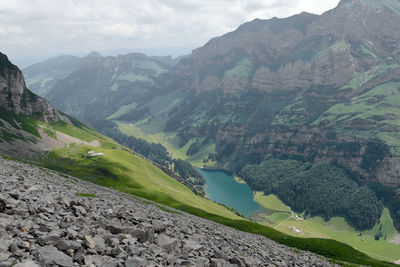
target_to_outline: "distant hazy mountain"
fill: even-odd
[[[33,91],[49,99],[56,107],[85,122],[91,122],[105,118],[113,114],[122,106],[140,100],[147,91],[156,88],[156,78],[167,71],[178,62],[169,56],[163,57],[149,57],[142,54],[134,53],[113,57],[109,56],[104,57],[94,52],[82,58],[67,56],[59,57],[32,65],[24,70],[28,84]]]
[[[64,78],[75,69],[77,68],[79,61],[79,57],[69,56],[61,56],[38,63],[34,64],[22,70],[26,78],[27,83],[32,91],[42,96],[46,95],[49,91],[55,84],[59,80]]]

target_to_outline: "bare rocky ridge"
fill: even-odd
[[[263,237],[242,232],[178,211],[165,212],[154,204],[146,204],[141,200],[119,192],[66,176],[44,169],[0,158],[0,266],[162,266],[332,266],[321,257],[308,252],[299,251],[276,243]],[[77,196],[83,193],[94,194],[96,198]]]
[[[62,115],[47,101],[28,90],[22,73],[17,66],[13,65],[4,54],[0,53],[0,108],[15,112],[16,114],[33,115],[39,116],[43,120],[46,122],[55,122],[61,119],[66,122],[70,123],[69,119]]]

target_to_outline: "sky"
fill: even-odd
[[[287,17],[305,11],[316,14],[320,14],[336,6],[340,0],[182,0],[0,0],[0,52],[7,54],[13,62],[25,66],[55,56],[65,54],[78,55],[82,56],[96,50],[104,55],[121,54],[134,51],[143,52],[149,55],[171,55],[175,57],[181,55],[188,54],[194,49],[205,44],[209,39],[234,30],[240,25],[255,18],[266,19],[274,17]]]

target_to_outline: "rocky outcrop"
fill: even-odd
[[[177,73],[190,76],[197,73],[203,73],[202,78],[198,79],[198,84],[202,84],[203,80],[210,75],[219,74],[219,81],[227,85],[222,88],[224,93],[229,94],[246,91],[253,88],[266,92],[288,90],[299,88],[305,89],[312,86],[322,86],[334,88],[338,88],[344,85],[356,76],[357,72],[363,72],[370,69],[382,59],[392,56],[400,60],[399,46],[400,36],[397,26],[400,22],[399,9],[400,5],[397,0],[392,2],[380,1],[346,0],[340,2],[337,7],[319,16],[303,13],[282,19],[275,18],[268,20],[255,20],[242,25],[237,30],[211,40],[204,46],[193,51],[190,60],[180,63],[176,68]],[[226,83],[226,71],[245,57],[251,60],[252,70],[250,77],[251,88],[246,81],[239,83],[231,79]]]
[[[276,243],[263,237],[242,232],[166,207],[161,208],[154,204],[145,204],[139,199],[105,188],[47,170],[6,160],[0,158],[0,258],[1,266],[276,266],[329,266],[333,265],[321,257],[308,252],[296,250]]]
[[[240,155],[260,155],[260,157],[287,158],[317,163],[330,163],[342,167],[354,175],[360,180],[366,183],[378,182],[385,186],[396,188],[400,183],[399,179],[400,175],[400,157],[391,153],[390,147],[380,140],[362,139],[352,136],[337,133],[332,129],[327,129],[303,126],[297,127],[272,127],[266,132],[257,134],[250,137],[246,137],[246,129],[232,126],[219,131],[217,137],[217,143],[230,144],[236,147],[235,152]]]
[[[62,120],[70,123],[68,119],[60,114],[56,109],[54,109],[50,103],[44,99],[36,95],[27,89],[24,78],[21,71],[9,61],[6,55],[0,53],[0,108],[11,111],[17,114],[33,115],[47,122],[53,123],[61,119]]]

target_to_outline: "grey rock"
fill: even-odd
[[[81,206],[73,206],[72,208],[74,211],[75,215],[84,215],[82,216],[86,215],[87,212],[85,208]]]
[[[16,191],[13,191],[8,193],[10,197],[11,197],[17,200],[20,198],[20,193]]]
[[[234,257],[234,258],[229,259],[229,261],[231,264],[235,264],[237,266],[242,267],[246,266],[244,262],[239,258],[238,257]]]
[[[18,240],[16,244],[18,248],[27,249],[29,249],[31,245],[30,246],[30,242],[19,240]]]
[[[203,248],[203,246],[199,243],[196,241],[192,240],[188,239],[190,240],[184,240],[185,246],[187,249],[192,250],[199,250]]]
[[[49,244],[53,243],[54,242],[59,240],[60,236],[58,232],[50,232],[49,234],[42,236],[38,238],[38,243],[43,246]]]
[[[106,245],[104,239],[98,236],[96,236],[93,238],[93,242],[94,242],[96,251],[100,253],[105,251],[106,249]]]
[[[73,262],[72,257],[68,256],[62,252],[53,247],[46,247],[39,249],[37,253],[36,254],[36,260],[37,260],[43,264],[50,265],[55,264],[61,266],[72,266]]]
[[[17,265],[12,266],[15,267],[39,267],[39,265],[33,261],[31,260],[25,260],[21,262],[16,264]]]
[[[160,220],[153,220],[152,223],[154,230],[155,233],[161,233],[165,231],[166,227]]]
[[[76,262],[81,265],[85,264],[85,260],[84,253],[75,253],[75,255],[73,257],[74,262]]]
[[[5,199],[1,198],[0,199],[0,212],[3,212],[6,208],[7,204]]]
[[[119,243],[120,243],[118,238],[111,237],[113,238],[107,238],[106,240],[107,244],[111,247],[115,247],[119,245]]]
[[[5,260],[0,262],[0,267],[9,267],[14,266],[17,262],[18,261],[14,258],[9,258]]]
[[[124,252],[122,248],[118,246],[113,248],[112,247],[110,254],[110,255],[115,256],[116,256]]]
[[[151,230],[143,230],[132,227],[130,228],[125,228],[124,231],[125,233],[129,233],[130,234],[134,237],[136,237],[139,242],[143,243],[149,241],[147,242],[152,242],[154,238],[154,232]]]
[[[73,250],[77,250],[81,248],[82,247],[81,243],[76,241],[70,240],[60,240],[55,243],[55,246],[58,250],[66,252],[71,249]]]
[[[133,258],[134,257],[128,257],[128,258],[125,262],[125,267],[144,267],[148,266],[148,261],[145,259],[141,257],[137,257]]]
[[[70,228],[68,228],[67,231],[67,238],[71,239],[75,239],[78,234],[76,231]]]
[[[83,241],[86,247],[93,249],[95,248],[95,243],[92,237],[88,235],[85,235]]]
[[[164,234],[160,234],[157,239],[157,244],[162,248],[169,252],[170,251],[174,249],[177,244],[177,240],[176,238],[172,238]]]
[[[124,227],[123,227],[119,225],[109,225],[107,226],[107,230],[108,230],[113,234],[119,234],[123,232],[124,231]]]
[[[4,251],[9,251],[10,246],[13,242],[10,240],[2,238],[0,238],[0,251],[6,252]]]
[[[101,265],[103,267],[118,267],[120,262],[120,260],[114,259],[107,259],[103,261]]]
[[[0,262],[7,260],[12,254],[8,252],[4,251],[0,251]]]
[[[256,262],[254,258],[250,257],[241,257],[242,260],[246,266],[255,266],[256,264]]]
[[[226,261],[222,259],[218,259],[212,258],[210,261],[210,267],[222,267],[229,266],[229,265]]]

